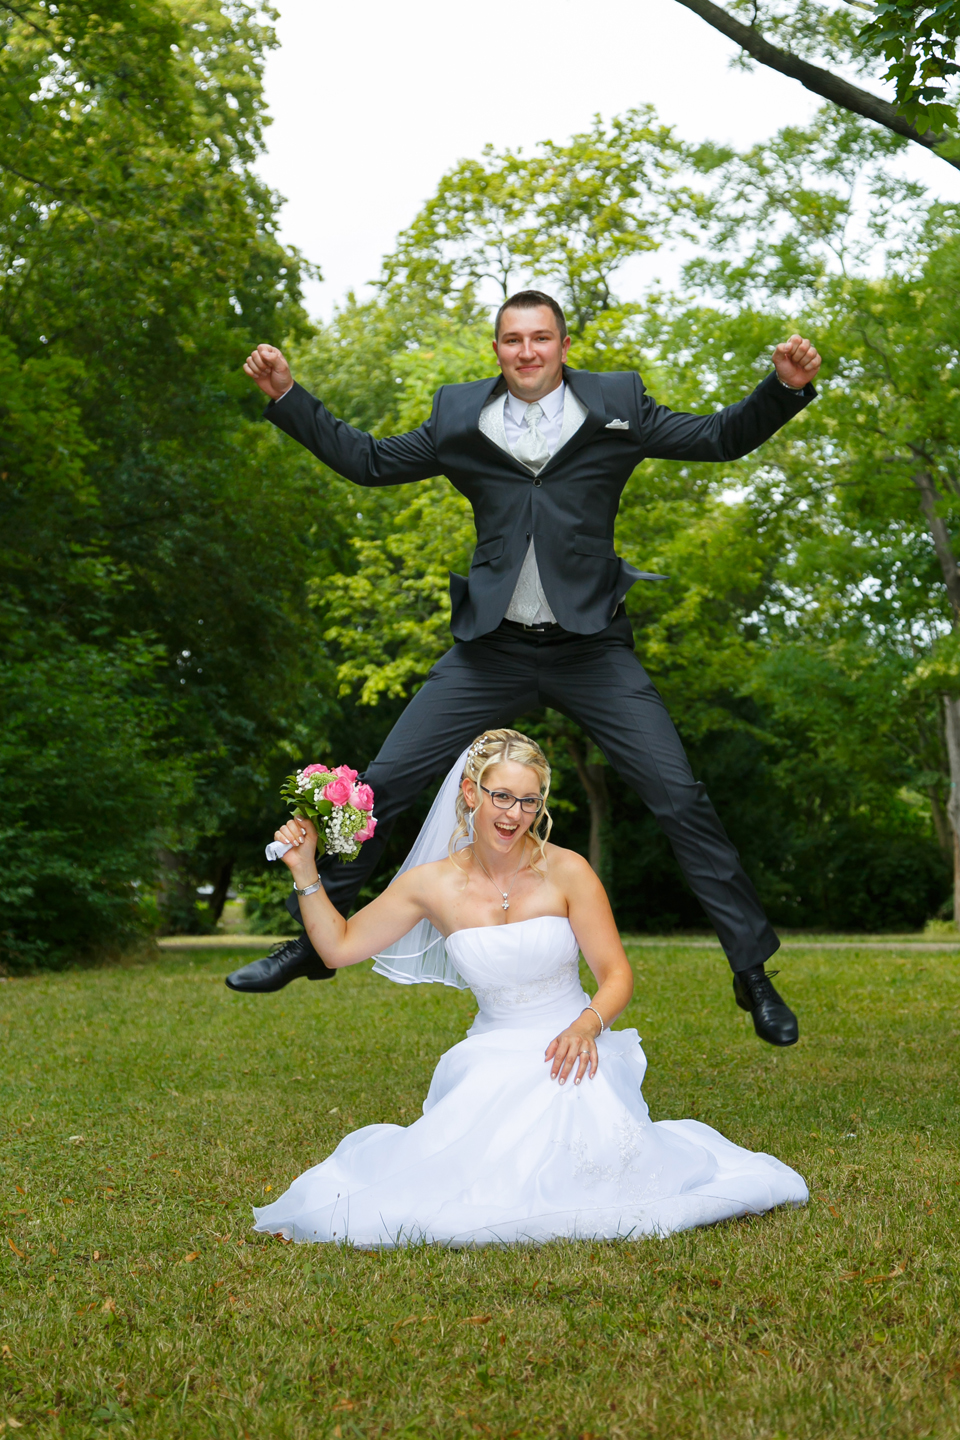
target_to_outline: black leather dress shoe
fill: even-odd
[[[762,1039],[775,1046],[788,1046],[796,1043],[799,1036],[797,1017],[783,1000],[771,982],[771,978],[761,965],[745,971],[735,973],[733,979],[734,993],[738,1006],[752,1014],[756,1034]]]
[[[279,990],[296,978],[305,977],[311,980],[335,978],[337,971],[326,966],[316,953],[305,934],[276,945],[269,955],[248,964],[226,977],[225,984],[233,990],[246,993],[267,993]]]

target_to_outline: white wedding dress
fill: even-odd
[[[373,1249],[426,1241],[457,1247],[495,1243],[542,1242],[558,1238],[609,1239],[658,1235],[808,1200],[802,1177],[772,1156],[743,1149],[698,1120],[650,1121],[641,1088],[646,1062],[636,1030],[605,1032],[598,1041],[599,1068],[595,1078],[559,1086],[543,1056],[549,1041],[577,1017],[587,1002],[578,975],[578,944],[567,918],[553,916],[457,931],[446,939],[446,953],[476,998],[480,1010],[467,1038],[441,1056],[419,1118],[411,1126],[369,1125],[346,1136],[328,1159],[302,1174],[278,1200],[255,1211],[256,1230],[303,1242],[337,1242]]]

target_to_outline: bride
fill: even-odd
[[[303,921],[313,945],[328,966],[338,969],[376,956],[375,969],[401,983],[440,981],[472,990],[480,1010],[466,1038],[439,1059],[420,1117],[411,1126],[371,1125],[347,1135],[328,1159],[302,1174],[278,1200],[255,1211],[257,1230],[295,1240],[386,1247],[425,1241],[457,1246],[572,1238],[638,1238],[807,1201],[803,1178],[774,1157],[745,1150],[696,1120],[650,1122],[641,1087],[646,1063],[636,1030],[609,1031],[632,997],[633,979],[604,889],[583,857],[548,843],[550,769],[539,746],[513,729],[488,730],[471,745],[449,773],[411,855],[387,890],[347,921],[335,910],[317,881],[315,826],[293,817],[275,833],[299,894]],[[591,1000],[580,987],[578,963],[580,951],[599,985]]]

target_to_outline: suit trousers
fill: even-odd
[[[613,768],[650,808],[668,837],[685,878],[711,920],[734,972],[762,964],[780,945],[702,784],[695,780],[681,742],[660,695],[634,653],[632,628],[622,608],[604,631],[584,636],[555,627],[540,633],[505,621],[489,635],[456,644],[438,661],[389,734],[374,762],[360,778],[373,787],[378,829],[356,860],[345,864],[332,856],[322,857],[319,869],[325,892],[340,912],[347,916],[360,889],[377,864],[396,819],[435,777],[446,772],[466,746],[484,729],[509,727],[517,716],[548,705],[572,719],[590,736]],[[296,894],[287,903],[291,914],[300,919]]]

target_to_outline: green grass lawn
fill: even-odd
[[[725,965],[708,951],[636,948],[637,998],[621,1023],[638,1026],[650,1063],[646,1091],[653,1118],[697,1116],[744,1145],[773,1152],[808,1177],[810,1207],[655,1240],[454,1253],[428,1248],[378,1254],[285,1244],[251,1233],[250,1206],[276,1194],[359,1124],[415,1119],[437,1057],[461,1037],[474,1007],[471,995],[433,987],[399,988],[359,967],[321,985],[300,981],[274,997],[241,997],[226,991],[227,952],[172,952],[149,964],[2,983],[2,1275],[0,1431],[27,1436],[351,1437],[356,1436],[695,1437],[699,1440],[960,1435],[960,1339],[957,1243],[960,1179],[957,1157],[958,959],[952,954],[791,949],[780,980],[801,1014],[802,1042],[784,1053],[763,1046],[733,1003]]]

